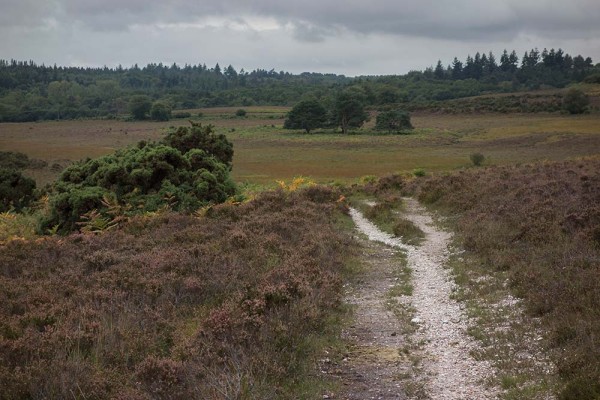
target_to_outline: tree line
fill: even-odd
[[[524,52],[519,66],[519,58],[514,50],[510,53],[505,49],[498,61],[492,52],[486,53],[477,52],[473,58],[469,54],[464,62],[460,61],[455,57],[451,64],[444,67],[439,59],[436,66],[427,68],[424,73],[429,76],[439,79],[448,79],[457,80],[468,79],[515,80],[531,88],[535,88],[542,84],[561,87],[572,81],[582,81],[594,67],[591,57],[584,58],[581,54],[573,57],[560,49],[543,50],[541,52],[536,48]]]
[[[401,75],[348,78],[342,75],[314,73],[292,74],[288,72],[258,69],[251,71],[237,70],[231,65],[223,68],[218,64],[210,68],[203,64],[181,66],[177,65],[149,64],[144,67],[88,68],[39,65],[32,61],[0,60],[0,122],[14,122],[56,119],[91,118],[113,118],[131,113],[131,102],[145,95],[152,103],[158,102],[170,110],[220,106],[293,105],[300,99],[310,97],[320,99],[333,96],[342,89],[355,87],[363,91],[368,106],[403,103],[417,104],[429,101],[440,101],[488,93],[535,89],[544,86],[563,87],[570,83],[583,81],[600,82],[600,66],[594,66],[590,57],[570,56],[561,49],[540,51],[534,49],[527,52],[519,59],[515,51],[504,51],[498,61],[492,52],[478,53],[462,62],[457,58],[445,68],[440,60],[435,66]],[[159,106],[156,116],[162,114]]]

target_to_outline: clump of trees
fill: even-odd
[[[407,111],[394,109],[396,110],[382,111],[377,115],[375,129],[383,131],[387,131],[389,133],[400,133],[407,132],[413,129],[413,126],[410,119],[410,115]]]
[[[361,89],[355,88],[351,88],[338,92],[329,100],[330,106],[328,111],[322,103],[314,99],[304,100],[298,103],[294,107],[288,114],[284,124],[284,129],[304,129],[308,134],[313,129],[325,127],[339,127],[343,134],[348,134],[351,128],[359,128],[368,120],[369,116],[366,110],[366,104],[365,97]]]
[[[72,165],[64,170],[51,189],[49,199],[49,211],[40,222],[40,228],[44,233],[48,230],[65,233],[77,230],[83,219],[91,212],[109,218],[116,207],[126,214],[157,210],[164,207],[169,207],[174,210],[188,212],[210,204],[220,203],[236,193],[236,188],[230,176],[231,163],[233,155],[232,145],[224,135],[217,135],[211,125],[194,124],[190,127],[181,127],[170,133],[162,141],[149,143],[141,142],[136,146],[119,150],[112,154],[96,159],[89,159]]]

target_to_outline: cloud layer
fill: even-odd
[[[581,52],[596,58],[600,57],[600,3],[596,0],[573,0],[569,2],[552,0],[502,0],[491,2],[475,0],[371,0],[305,0],[301,2],[274,0],[223,0],[218,2],[190,0],[44,0],[0,0],[0,34],[12,39],[0,44],[0,57],[33,59],[45,62],[109,65],[152,62],[172,62],[187,63],[219,61],[246,68],[269,67],[294,71],[333,68],[331,72],[358,74],[402,73],[412,68],[422,68],[441,58],[445,63],[455,55],[462,58],[479,50],[499,51],[506,47],[522,51],[531,47],[562,47],[571,54]]]

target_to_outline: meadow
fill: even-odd
[[[350,183],[365,175],[381,175],[392,172],[405,172],[420,168],[430,172],[460,169],[470,165],[469,154],[476,152],[484,153],[487,164],[503,165],[546,160],[555,161],[584,156],[592,156],[600,153],[600,114],[574,116],[555,114],[501,114],[497,113],[463,114],[414,113],[412,119],[415,130],[411,135],[383,135],[373,131],[374,117],[362,128],[351,135],[343,135],[330,130],[318,130],[309,135],[296,131],[283,130],[282,126],[287,107],[246,107],[246,118],[235,117],[236,108],[219,108],[188,110],[195,121],[215,125],[217,133],[225,133],[234,144],[233,176],[236,181],[251,184],[269,185],[280,179],[288,180],[296,176],[308,176],[318,182],[328,183],[335,182]],[[100,156],[142,140],[158,140],[171,127],[190,125],[187,119],[177,119],[166,122],[107,120],[79,120],[0,124],[0,149],[23,152],[30,157],[44,160],[49,164],[44,168],[26,171],[41,184],[50,183],[66,165],[83,158]]]

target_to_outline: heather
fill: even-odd
[[[342,216],[338,193],[329,188],[313,187],[298,192],[265,192],[249,203],[220,205],[206,209],[203,216],[186,216],[165,211],[156,216],[138,216],[106,234],[73,234],[63,238],[49,237],[35,241],[12,241],[0,248],[0,399],[42,398],[135,399],[240,398],[294,398],[308,396],[300,382],[314,367],[313,361],[321,338],[331,327],[331,320],[341,308],[340,298],[347,254],[352,253],[349,239],[337,229],[336,223]]]
[[[559,398],[564,399],[600,399],[600,166],[600,160],[578,160],[562,162],[473,169],[404,184],[403,190],[416,192],[420,200],[451,216],[468,256],[476,257],[490,272],[504,271],[513,292],[523,299],[531,317],[540,318],[546,332],[544,343],[555,363],[563,384]]]

